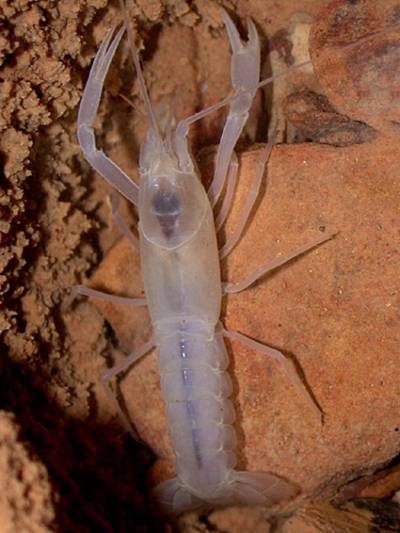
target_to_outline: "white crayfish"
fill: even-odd
[[[266,146],[256,173],[256,178],[237,229],[219,252],[217,244],[216,231],[223,223],[231,205],[238,167],[233,150],[245,123],[257,88],[269,80],[259,83],[260,54],[259,39],[254,24],[248,20],[248,42],[243,44],[235,26],[224,10],[222,15],[232,47],[231,78],[234,93],[221,102],[182,121],[173,130],[171,118],[165,131],[160,131],[147,91],[125,10],[125,23],[117,33],[110,31],[97,52],[80,104],[78,120],[78,139],[85,157],[94,169],[138,208],[141,265],[146,299],[126,299],[105,294],[80,286],[74,288],[73,292],[134,305],[147,305],[153,325],[153,338],[142,347],[106,373],[102,381],[109,386],[110,379],[136,362],[153,347],[157,347],[160,379],[176,460],[176,477],[161,484],[154,491],[165,510],[176,513],[206,506],[238,504],[251,505],[260,504],[271,505],[291,498],[299,492],[295,485],[271,473],[236,471],[236,438],[233,426],[235,414],[231,399],[232,385],[227,369],[228,359],[223,337],[237,338],[277,360],[308,401],[312,403],[305,388],[291,364],[279,351],[256,342],[238,333],[225,330],[219,322],[222,294],[242,291],[268,271],[330,238],[325,235],[289,254],[264,264],[239,284],[220,283],[220,258],[227,255],[238,241],[258,193],[272,142]],[[150,125],[146,138],[140,149],[140,186],[135,183],[96,146],[92,125],[98,108],[106,75],[121,38],[126,30]],[[187,134],[191,124],[224,105],[229,105],[229,111],[216,158],[214,179],[207,193],[203,187],[188,147]],[[212,210],[225,187],[226,193],[216,222]],[[113,212],[126,235],[129,231],[120,218],[114,201]]]

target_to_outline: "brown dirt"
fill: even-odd
[[[147,317],[138,311],[132,330],[121,311],[98,309],[83,299],[68,312],[61,312],[61,304],[71,286],[95,273],[96,284],[125,295],[141,289],[137,276],[132,283],[117,270],[107,285],[117,252],[123,263],[135,265],[135,257],[127,255],[126,246],[111,223],[107,186],[84,162],[76,141],[77,105],[92,58],[106,31],[120,19],[117,2],[105,0],[3,0],[0,5],[0,150],[2,170],[0,196],[1,387],[0,392],[0,531],[161,531],[173,527],[156,519],[148,497],[147,473],[154,462],[154,451],[169,458],[167,438],[158,439],[164,428],[153,358],[146,359],[122,395],[148,446],[136,443],[126,436],[98,381],[105,369],[148,335]],[[341,149],[311,144],[279,147],[270,161],[276,171],[275,216],[271,215],[268,193],[243,248],[234,252],[224,269],[236,280],[263,256],[303,242],[323,225],[342,232],[334,241],[257,286],[245,296],[231,298],[224,310],[226,324],[295,354],[308,382],[327,414],[327,425],[322,429],[306,412],[306,407],[268,361],[233,344],[235,367],[246,445],[242,459],[250,469],[259,463],[301,483],[306,495],[333,494],[338,485],[390,461],[399,451],[398,431],[395,331],[399,331],[398,269],[393,250],[398,233],[398,189],[393,183],[399,155],[394,139],[379,140],[372,151],[367,144]],[[229,55],[227,41],[218,13],[218,1],[137,0],[128,2],[129,14],[136,21],[144,53],[145,75],[153,100],[163,112],[176,92],[180,117],[222,98],[229,90]],[[232,2],[221,2],[242,23],[251,14],[262,36],[265,76],[307,56],[306,36],[323,0],[259,0]],[[147,127],[125,44],[111,69],[97,124],[99,144],[136,179],[137,150]],[[295,91],[322,91],[310,67],[260,94],[241,146],[265,141],[269,115],[278,127],[278,139],[305,139],[288,123],[279,102]],[[185,517],[176,527],[181,531],[269,531],[264,511],[218,511],[210,517]],[[223,114],[195,127],[191,135],[195,151],[217,142],[223,121]],[[361,197],[365,210],[345,223],[345,216]],[[319,171],[319,180],[310,182],[305,161]],[[383,166],[391,188],[385,189],[381,178],[373,180]],[[380,317],[366,329],[362,326],[371,310]],[[254,165],[255,151],[243,155],[243,167]],[[121,92],[135,101],[133,110],[119,96]],[[338,169],[339,177],[323,180],[330,169]],[[349,238],[362,226],[364,241]],[[325,207],[318,203],[321,189],[329,200]],[[254,378],[266,368],[265,383]],[[161,476],[172,470],[156,464]],[[270,39],[271,61],[267,59],[267,35]],[[316,449],[324,460],[315,467]],[[125,216],[135,219],[130,209],[123,205]],[[353,112],[350,119],[365,120]],[[352,174],[357,160],[359,174]]]

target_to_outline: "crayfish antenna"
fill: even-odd
[[[124,0],[120,0],[120,5],[124,20],[124,25],[126,26],[131,53],[131,55],[137,74],[140,88],[140,92],[144,102],[146,110],[151,126],[159,140],[161,141],[162,139],[159,126],[157,122],[156,118],[145,82],[142,69],[140,63],[138,51],[134,41],[133,35]]]

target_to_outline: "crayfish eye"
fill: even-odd
[[[175,192],[166,190],[158,190],[154,195],[152,201],[152,210],[158,220],[164,234],[167,239],[171,237],[174,233],[176,228],[178,219],[181,213],[179,198]]]

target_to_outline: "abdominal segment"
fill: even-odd
[[[235,415],[232,403],[228,398],[232,391],[232,384],[226,369],[227,360],[225,351],[221,354],[221,347],[225,347],[214,338],[210,341],[181,334],[177,334],[160,345],[159,356],[162,389],[166,405],[172,441],[177,463],[177,474],[183,483],[195,489],[217,490],[225,481],[228,471],[234,467],[236,438],[232,425]],[[175,360],[165,364],[166,351],[174,346],[176,351],[168,357]],[[162,371],[163,365],[167,365],[166,371]]]

